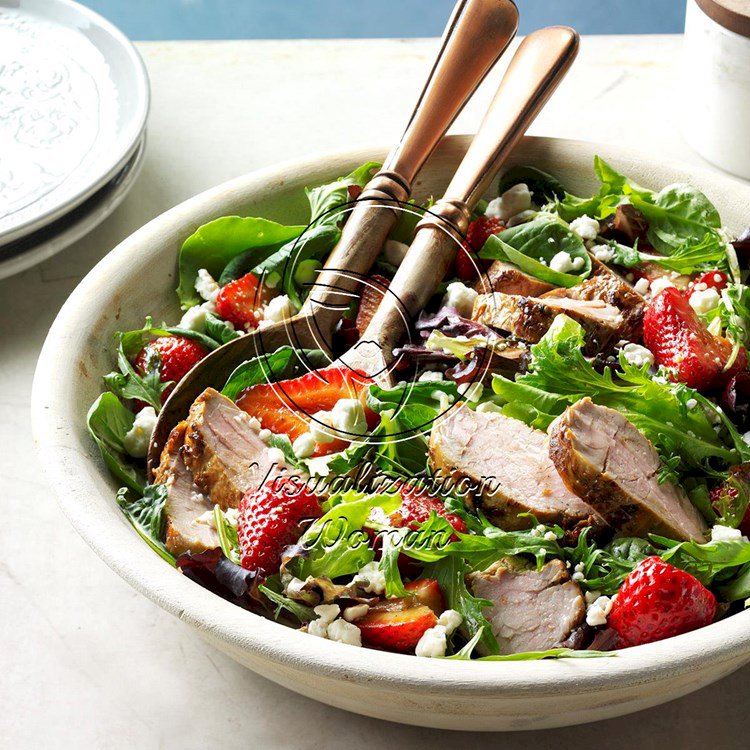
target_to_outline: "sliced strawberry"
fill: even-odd
[[[366,382],[346,369],[331,367],[326,369],[310,372],[298,378],[281,381],[271,384],[261,384],[250,387],[241,393],[236,402],[238,406],[259,420],[262,426],[276,433],[287,434],[292,441],[309,430],[311,417],[320,411],[330,411],[340,399],[360,399],[370,427],[376,423],[378,417],[366,407]],[[319,444],[316,448],[316,455],[323,455],[341,450],[347,443],[337,439],[329,443]]]
[[[658,557],[652,556],[640,562],[625,580],[614,601],[608,620],[609,627],[617,633],[620,647],[634,646],[664,639],[697,629],[713,622],[716,614],[717,604],[714,595],[693,576],[667,563]]]
[[[207,350],[195,341],[186,337],[176,336],[163,336],[155,339],[147,344],[138,354],[133,364],[136,371],[142,375],[146,374],[152,357],[158,355],[160,361],[159,370],[160,382],[166,382],[172,381],[175,385],[170,385],[163,391],[161,399],[163,404],[176,385],[202,358],[208,354]]]
[[[219,316],[241,330],[257,327],[259,318],[258,312],[268,301],[272,296],[266,288],[261,286],[257,277],[250,272],[240,278],[226,284],[220,291],[215,301],[216,310]]]
[[[437,616],[429,606],[417,603],[413,597],[384,600],[371,607],[366,615],[357,621],[357,626],[360,630],[363,643],[369,646],[385,650],[406,653],[413,652],[425,631],[437,624]]]
[[[278,571],[281,561],[281,554],[284,548],[296,542],[301,532],[300,525],[303,520],[319,517],[322,513],[318,498],[310,492],[304,483],[296,483],[288,479],[278,478],[267,482],[258,489],[247,492],[240,502],[237,529],[242,567],[267,575]]]
[[[413,581],[404,585],[405,590],[415,597],[418,602],[428,607],[438,616],[446,609],[445,600],[439,584],[435,579],[426,578]]]
[[[376,274],[373,275],[364,283],[361,294],[361,299],[355,322],[356,328],[360,337],[361,337],[372,319],[383,298],[390,284],[390,280],[383,276]]]
[[[487,269],[492,262],[491,260],[481,259],[477,257],[489,237],[502,231],[505,227],[501,220],[485,217],[480,217],[469,225],[465,240],[456,257],[456,274],[462,281],[476,280],[479,276],[478,269]]]
[[[704,273],[691,282],[686,291],[686,295],[689,299],[695,291],[704,291],[710,287],[719,291],[727,287],[728,281],[728,277],[724,272],[717,270]]]
[[[433,511],[439,516],[446,519],[457,532],[466,533],[467,529],[465,522],[458,515],[448,512],[443,501],[437,496],[430,493],[426,490],[411,483],[401,483],[399,489],[402,499],[401,507],[388,517],[390,525],[396,528],[409,527],[415,529],[421,524],[426,522]]]
[[[693,388],[703,391],[718,385],[732,349],[731,343],[720,337],[713,336],[699,318],[684,295],[675,288],[666,288],[652,299],[644,314],[644,342],[654,355],[659,365],[672,369],[675,379]],[[744,369],[747,363],[746,356],[739,356],[730,373],[723,373],[729,377],[735,373],[737,368]]]

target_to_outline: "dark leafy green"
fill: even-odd
[[[561,182],[554,176],[534,167],[525,165],[516,165],[507,170],[499,180],[498,189],[499,196],[515,185],[523,183],[527,185],[532,195],[533,201],[540,206],[554,199],[563,199],[565,195],[565,190]]]
[[[131,498],[127,488],[123,488],[117,492],[117,501],[126,516],[138,533],[159,556],[174,566],[175,558],[167,549],[163,542],[166,520],[164,514],[164,507],[167,495],[167,485],[148,485],[143,490],[142,496]]]
[[[375,174],[382,164],[375,162],[367,162],[349,174],[334,181],[317,187],[305,190],[310,206],[311,224],[330,224],[341,225],[345,218],[345,213],[341,211],[342,207],[351,202],[349,187],[356,187],[363,188]]]

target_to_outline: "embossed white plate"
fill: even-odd
[[[144,132],[149,104],[149,86],[145,68],[136,50],[121,32],[94,12],[70,0],[0,0],[0,247],[36,231],[70,212],[112,180],[133,157]]]

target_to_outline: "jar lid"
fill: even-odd
[[[700,9],[713,20],[728,30],[746,37],[750,38],[750,0],[695,0]]]

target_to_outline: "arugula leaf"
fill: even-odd
[[[328,224],[339,225],[343,223],[344,217],[340,209],[346,204],[351,202],[348,189],[351,185],[363,188],[367,184],[381,166],[379,162],[367,162],[359,167],[349,174],[334,181],[314,188],[306,188],[305,191],[310,205],[311,219],[311,224]]]
[[[591,260],[581,238],[566,225],[551,215],[539,215],[531,221],[505,230],[499,235],[490,235],[479,254],[479,258],[504,260],[517,266],[526,273],[537,278],[562,287],[571,287],[579,283],[591,273]],[[560,252],[568,253],[573,261],[579,263],[578,273],[565,273],[551,269],[549,264],[553,257]]]
[[[304,230],[305,226],[285,226],[263,218],[251,217],[228,216],[217,219],[199,227],[182,245],[178,261],[179,280],[177,294],[183,310],[202,302],[194,287],[199,269],[204,268],[215,278],[220,278],[227,264],[242,253],[249,253],[249,261],[254,267],[283,244],[296,237]]]
[[[234,401],[241,391],[254,385],[297,377],[310,370],[319,369],[331,363],[330,359],[320,350],[298,349],[288,346],[283,346],[272,353],[250,359],[238,366],[230,375],[222,391],[223,394]]]
[[[277,606],[274,617],[278,618],[282,610],[286,610],[302,623],[307,623],[317,619],[317,616],[312,608],[295,601],[270,588],[267,580],[266,585],[262,584],[258,586],[259,591]]]
[[[455,610],[462,615],[462,629],[468,633],[470,638],[477,637],[477,644],[481,644],[482,649],[489,654],[499,654],[499,646],[488,621],[483,614],[484,608],[492,606],[492,602],[473,596],[467,588],[465,578],[472,570],[461,556],[449,556],[427,566],[424,573],[426,577],[433,578],[437,580],[446,598],[448,608]]]
[[[218,504],[214,506],[214,520],[221,549],[225,557],[233,563],[237,565],[241,564],[240,557],[238,536],[236,527],[231,523]]]
[[[157,554],[172,565],[176,565],[175,558],[167,549],[163,542],[166,519],[164,515],[164,507],[167,496],[167,485],[148,485],[143,490],[142,496],[130,500],[128,488],[121,488],[118,492],[116,498],[118,504],[138,533]]]
[[[235,329],[226,322],[210,313],[207,313],[205,317],[205,325],[206,335],[221,345],[238,338],[240,335]]]
[[[114,477],[125,484],[127,488],[139,494],[143,492],[144,482],[141,476],[125,458],[126,452],[123,442],[126,433],[132,428],[135,417],[133,413],[123,405],[114,393],[106,392],[99,396],[89,410],[87,417],[88,429],[99,449],[105,464]]]
[[[533,201],[539,206],[551,200],[564,198],[565,190],[561,182],[555,177],[535,167],[524,165],[516,165],[507,170],[499,180],[498,189],[498,195],[502,196],[502,194],[515,185],[522,183],[526,184],[532,194]]]
[[[370,494],[370,495],[351,490],[334,496],[328,503],[330,509],[306,530],[298,542],[305,551],[305,556],[294,559],[295,575],[301,578],[325,576],[332,579],[345,575],[353,575],[375,558],[367,534],[362,530],[374,508],[380,508],[385,515],[392,513],[402,504],[399,492]]]

